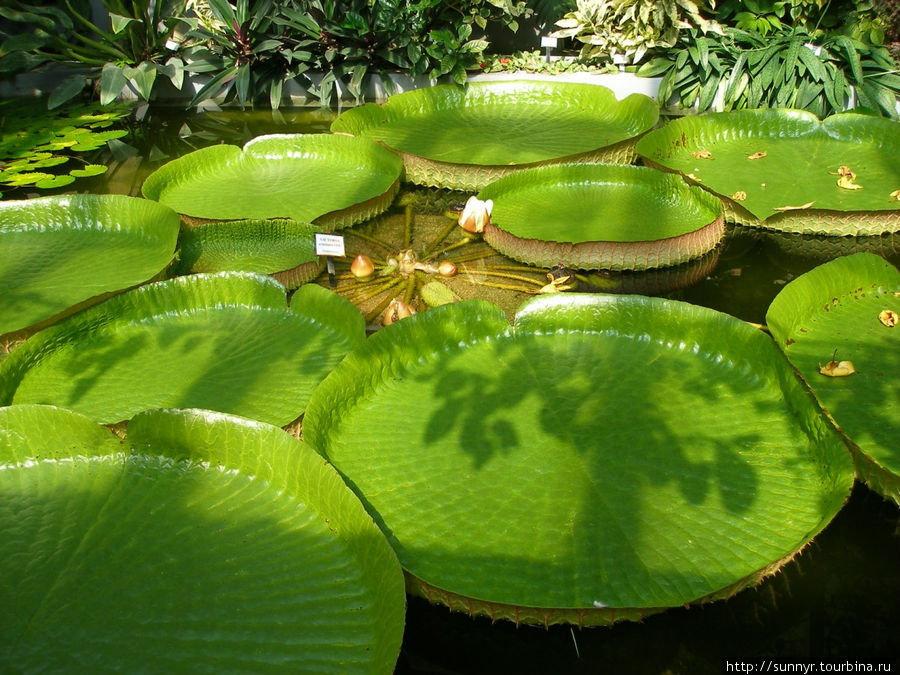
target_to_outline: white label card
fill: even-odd
[[[541,48],[556,48],[558,45],[558,39],[553,37],[541,36]]]
[[[319,256],[326,256],[345,257],[345,246],[344,237],[340,235],[319,233],[315,233],[315,253]]]

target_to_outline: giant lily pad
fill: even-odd
[[[304,418],[304,439],[330,460],[360,496],[393,545],[416,590],[454,606],[513,620],[604,622],[641,616],[657,609],[727,595],[777,569],[830,521],[849,494],[854,473],[849,453],[770,338],[750,325],[712,310],[673,301],[640,296],[569,294],[536,298],[522,306],[512,328],[498,308],[475,300],[447,305],[391,325],[354,350],[316,390]]]
[[[182,277],[140,287],[86,310],[32,336],[0,363],[0,404],[43,403],[70,408],[101,422],[117,422],[154,407],[199,407],[241,415],[278,425],[289,423],[301,414],[313,388],[364,334],[363,319],[352,305],[320,286],[302,286],[287,307],[284,287],[270,278],[248,273],[224,273]]]
[[[331,467],[309,448],[276,427],[205,411],[155,411],[138,415],[129,424],[125,443],[84,416],[53,407],[28,405],[0,408],[0,625],[0,663],[13,672],[260,672],[277,669],[299,672],[391,672],[399,651],[404,609],[403,577],[395,556],[365,510]]]
[[[637,143],[637,152],[653,163],[689,176],[724,199],[731,218],[744,224],[782,231],[839,235],[875,235],[900,229],[900,122],[853,113],[842,113],[820,121],[814,114],[802,110],[762,109],[684,117],[649,133]]]
[[[387,208],[397,191],[402,163],[393,153],[366,139],[326,134],[273,135],[256,137],[241,148],[230,145],[216,145],[196,151],[168,163],[149,176],[142,187],[144,196],[158,201],[195,220],[225,220],[286,218],[302,222],[313,222],[326,229],[345,227],[375,215]]]
[[[324,266],[315,252],[315,233],[320,230],[310,225],[289,220],[247,220],[204,224],[185,229],[180,236],[179,262],[173,271],[179,274],[226,271],[248,271],[271,275],[288,288],[294,288],[315,278]]]
[[[601,86],[577,83],[521,81],[472,83],[463,87],[444,85],[406,92],[392,97],[383,105],[369,104],[343,112],[332,124],[332,131],[373,139],[399,152],[403,158],[408,181],[431,186],[476,190],[510,171],[539,163],[584,159],[629,163],[634,155],[634,138],[651,128],[658,121],[658,105],[648,97],[635,93],[618,102],[611,90]]]
[[[0,334],[27,327],[95,296],[125,288],[147,280],[162,270],[173,257],[179,225],[178,215],[167,207],[151,201],[118,195],[66,195],[19,201],[0,201],[0,326]]]
[[[511,174],[489,185],[479,194],[479,198],[494,201],[492,222],[484,231],[485,241],[504,255],[545,268],[560,263],[568,267],[583,269],[645,269],[679,264],[708,252],[722,239],[725,229],[721,203],[706,191],[688,185],[678,176],[643,167],[596,164],[577,164],[534,168]]]
[[[878,256],[868,253],[858,253],[826,263],[797,278],[785,287],[773,301],[765,318],[778,344],[805,379],[821,403],[853,444],[858,474],[875,489],[900,503],[900,421],[897,411],[900,398],[900,271]],[[830,378],[820,371],[843,361],[852,362],[855,373]]]

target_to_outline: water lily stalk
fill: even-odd
[[[386,282],[379,278],[376,278],[371,281],[359,283],[342,293],[343,297],[354,303],[362,303],[386,291],[395,286],[399,285],[402,280],[399,278],[392,278]]]
[[[448,223],[447,227],[423,250],[423,258],[427,258],[431,256],[433,250],[450,235],[450,233],[456,229],[457,223],[455,219]]]
[[[472,240],[468,238],[464,238],[456,242],[434,252],[433,252],[432,256],[437,256],[465,245],[471,243]]]
[[[454,256],[454,262],[459,264],[491,257],[497,255],[497,252],[489,247],[485,246],[483,248],[468,252],[464,255],[458,257]]]
[[[351,232],[350,235],[358,237],[375,245],[383,249],[389,253],[394,253],[394,247],[387,243],[370,235],[360,232]]]
[[[538,290],[507,284],[497,283],[485,281],[475,281],[462,276],[462,279],[471,284],[511,291],[529,294],[537,294]]]
[[[532,267],[520,265],[491,265],[490,269],[494,270],[513,271],[534,272],[537,270],[532,265]]]
[[[531,278],[500,271],[494,271],[494,269],[483,269],[476,271],[471,271],[465,270],[466,275],[471,276],[480,275],[503,278],[513,280],[526,282],[541,287],[545,285],[543,281],[538,281]]]
[[[406,249],[410,248],[412,236],[413,212],[412,205],[408,203],[405,207],[404,216],[404,248]]]
[[[416,275],[414,274],[407,279],[406,286],[403,297],[403,302],[410,304],[416,288]]]

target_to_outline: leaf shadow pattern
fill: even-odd
[[[292,312],[286,307],[255,307],[236,305],[177,310],[119,321],[114,313],[106,317],[102,306],[32,337],[3,361],[1,399],[6,403],[44,403],[68,407],[103,422],[118,422],[151,407],[197,407],[237,414],[275,424],[286,424],[302,413],[312,390],[349,348],[348,337],[313,318]]]
[[[99,449],[63,435],[38,461],[0,471],[0,573],[0,625],[5,629],[0,660],[7,668],[91,671],[122,670],[180,671],[189,666],[195,672],[255,672],[275,668],[380,672],[395,661],[401,638],[404,601],[402,575],[393,552],[330,467],[323,466],[316,455],[276,428],[249,428],[246,420],[209,420],[206,412],[170,412],[144,422],[143,441],[129,452],[93,456]],[[27,448],[28,429],[11,441]]]
[[[403,551],[414,556],[426,582],[431,572],[455,568],[450,577],[475,597],[514,604],[565,607],[651,607],[684,604],[750,576],[800,547],[821,522],[818,496],[803,514],[784,518],[808,521],[780,537],[779,509],[794,504],[784,472],[810,468],[809,439],[799,431],[771,381],[689,343],[670,345],[640,335],[604,338],[589,330],[565,335],[510,335],[480,344],[479,353],[461,351],[419,375],[419,386],[428,386],[433,404],[420,436],[409,440],[427,452],[455,452],[468,459],[469,467],[458,469],[459,476],[484,488],[480,473],[496,481],[495,513],[468,511],[462,518],[477,533],[446,530],[434,550],[401,542]],[[482,520],[493,531],[472,525]]]

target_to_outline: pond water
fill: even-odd
[[[700,607],[671,610],[637,623],[622,623],[610,628],[588,629],[518,627],[455,614],[415,598],[409,600],[405,638],[397,669],[398,673],[729,673],[727,662],[784,659],[801,662],[885,663],[900,656],[900,515],[896,506],[858,484],[848,504],[822,534],[779,574],[729,600]],[[767,234],[734,227],[716,250],[695,263],[670,270],[640,274],[590,275],[581,281],[581,288],[655,294],[713,308],[755,323],[764,323],[767,306],[787,281],[832,258],[859,250],[877,252],[900,267],[900,234],[859,241]],[[138,195],[144,178],[168,160],[204,146],[221,142],[239,145],[260,134],[327,132],[336,112],[316,109],[247,112],[236,111],[196,114],[176,109],[155,111],[151,118],[113,146],[105,160],[111,167],[106,175],[76,183],[73,187],[92,192]],[[441,211],[469,195],[406,187],[387,215],[347,233],[349,253],[368,251],[370,240],[354,235],[354,231],[389,242],[401,242],[407,223],[412,223],[411,247],[435,248],[448,222]],[[483,274],[486,266],[518,266],[487,251],[482,243],[454,251],[469,267],[452,288],[461,297],[481,297],[497,303],[510,314],[529,293],[544,283],[547,270],[510,271],[532,282],[499,283],[510,279]],[[381,300],[375,297],[366,308],[370,313]],[[458,239],[456,232],[442,241],[444,245]],[[884,402],[899,414],[898,402]],[[524,290],[499,288],[508,284]]]

